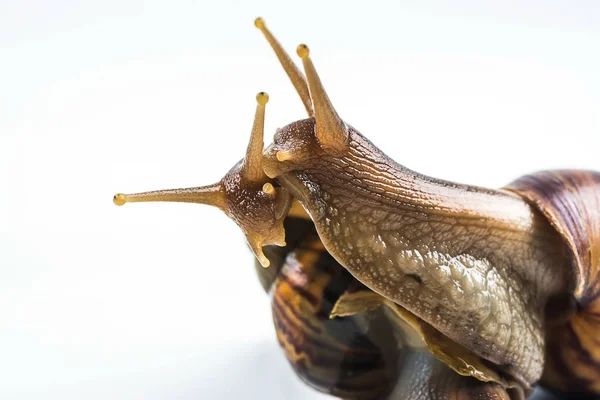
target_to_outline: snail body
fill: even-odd
[[[468,347],[478,355],[499,365],[504,365],[517,378],[530,383],[538,379],[542,371],[544,305],[549,297],[560,292],[564,283],[560,240],[545,219],[522,200],[511,194],[452,184],[423,177],[393,163],[353,129],[349,128],[348,155],[330,156],[323,152],[307,151],[314,159],[298,161],[303,169],[277,175],[279,182],[305,207],[328,251],[361,282],[374,291],[407,309],[455,341]],[[314,121],[306,120],[281,129],[266,152],[267,161],[273,152],[286,151],[283,146],[306,140],[305,133],[314,131]],[[267,171],[271,174],[278,164],[269,162]],[[289,160],[284,169],[299,168]],[[321,163],[327,163],[327,174],[322,173]]]
[[[509,399],[511,390],[493,382],[485,382],[458,374],[422,347],[415,339],[408,340],[402,327],[399,332],[396,319],[390,318],[377,306],[370,306],[357,313],[348,309],[354,305],[363,308],[363,299],[356,301],[356,295],[374,294],[349,274],[325,249],[310,221],[304,218],[288,217],[284,224],[287,232],[294,232],[285,247],[267,246],[265,253],[272,263],[267,270],[256,261],[257,272],[263,287],[271,295],[274,326],[281,346],[291,366],[302,380],[317,390],[345,399],[413,399],[430,400],[442,398],[463,399]],[[352,297],[352,304],[343,300]],[[343,313],[352,314],[336,318]]]
[[[306,77],[300,72],[259,18],[255,23],[269,41],[304,104],[309,117],[278,129],[271,144],[263,151],[264,109],[269,97],[262,92],[257,95],[257,110],[247,154],[219,183],[203,187],[114,196],[116,204],[141,201],[180,201],[216,205],[240,226],[262,269],[257,269],[262,285],[270,291],[278,339],[296,372],[313,387],[343,398],[423,398],[408,385],[420,372],[402,360],[414,359],[438,372],[423,381],[435,398],[523,398],[537,382],[563,391],[600,394],[600,174],[592,171],[552,171],[526,176],[497,191],[425,177],[398,164],[340,118],[325,91],[305,45],[298,46]],[[445,376],[451,386],[439,385],[440,376]]]

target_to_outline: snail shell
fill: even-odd
[[[312,231],[307,233],[303,238],[286,256],[280,271],[271,288],[273,318],[278,340],[293,369],[301,379],[320,391],[345,399],[368,399],[383,398],[390,390],[397,377],[396,364],[398,349],[390,323],[382,316],[368,316],[368,322],[361,322],[362,316],[330,319],[329,315],[338,297],[353,283],[358,283],[325,250],[312,226]],[[286,228],[300,225],[296,219],[286,220]]]
[[[572,294],[576,302],[576,310],[565,323],[548,329],[546,336],[546,360],[543,381],[546,385],[570,392],[591,392],[600,393],[600,173],[591,171],[565,170],[567,171],[547,171],[525,176],[510,184],[508,188],[522,196],[542,212],[561,236],[568,250],[568,257],[565,263],[565,268],[571,271],[573,289]]]

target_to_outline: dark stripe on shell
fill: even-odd
[[[563,326],[549,328],[547,335],[546,363],[543,382],[551,387],[565,391],[577,393],[588,392],[600,394],[600,173],[592,171],[574,170],[543,171],[523,177],[512,183],[508,188],[522,196],[541,211],[563,238],[571,256],[569,263],[574,281],[573,295],[578,303],[578,310]]]
[[[317,237],[306,240],[287,256],[285,263],[273,285],[272,294],[273,317],[279,343],[295,372],[307,383],[318,390],[341,397],[351,399],[361,399],[380,398],[390,387],[395,378],[393,371],[396,367],[390,365],[379,346],[372,342],[356,323],[355,318],[329,319],[329,315],[334,303],[354,280],[324,249]],[[395,346],[390,350],[391,354],[396,350]],[[393,335],[390,328],[389,335]]]

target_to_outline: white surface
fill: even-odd
[[[252,123],[256,92],[266,90],[272,98],[267,107],[267,142],[275,128],[304,117],[302,105],[261,34],[253,26],[253,19],[260,14],[291,53],[301,41],[311,45],[313,60],[340,115],[401,163],[424,174],[496,188],[531,170],[564,167],[600,168],[600,4],[595,1],[508,1],[485,7],[480,1],[367,3],[361,2],[266,2],[250,5],[245,2],[131,2],[5,1],[0,3],[0,389],[1,399],[235,399],[320,398],[296,379],[277,348],[268,301],[254,275],[251,257],[236,226],[213,208],[183,204],[139,204],[116,208],[111,201],[113,193],[200,185],[217,181],[243,154]]]

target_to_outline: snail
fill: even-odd
[[[444,181],[419,174],[393,161],[357,130],[339,117],[323,86],[305,44],[296,48],[305,72],[301,72],[259,17],[254,24],[266,37],[305,106],[308,117],[278,129],[271,144],[264,149],[264,120],[268,94],[257,94],[257,110],[246,155],[216,184],[201,187],[115,195],[113,200],[118,206],[128,202],[161,201],[200,203],[219,207],[241,228],[257,260],[257,271],[261,284],[271,294],[274,322],[279,342],[296,373],[311,386],[344,399],[388,398],[393,399],[517,399],[527,397],[537,383],[562,393],[600,395],[600,172],[577,170],[543,171],[520,178],[501,189],[495,190]]]

